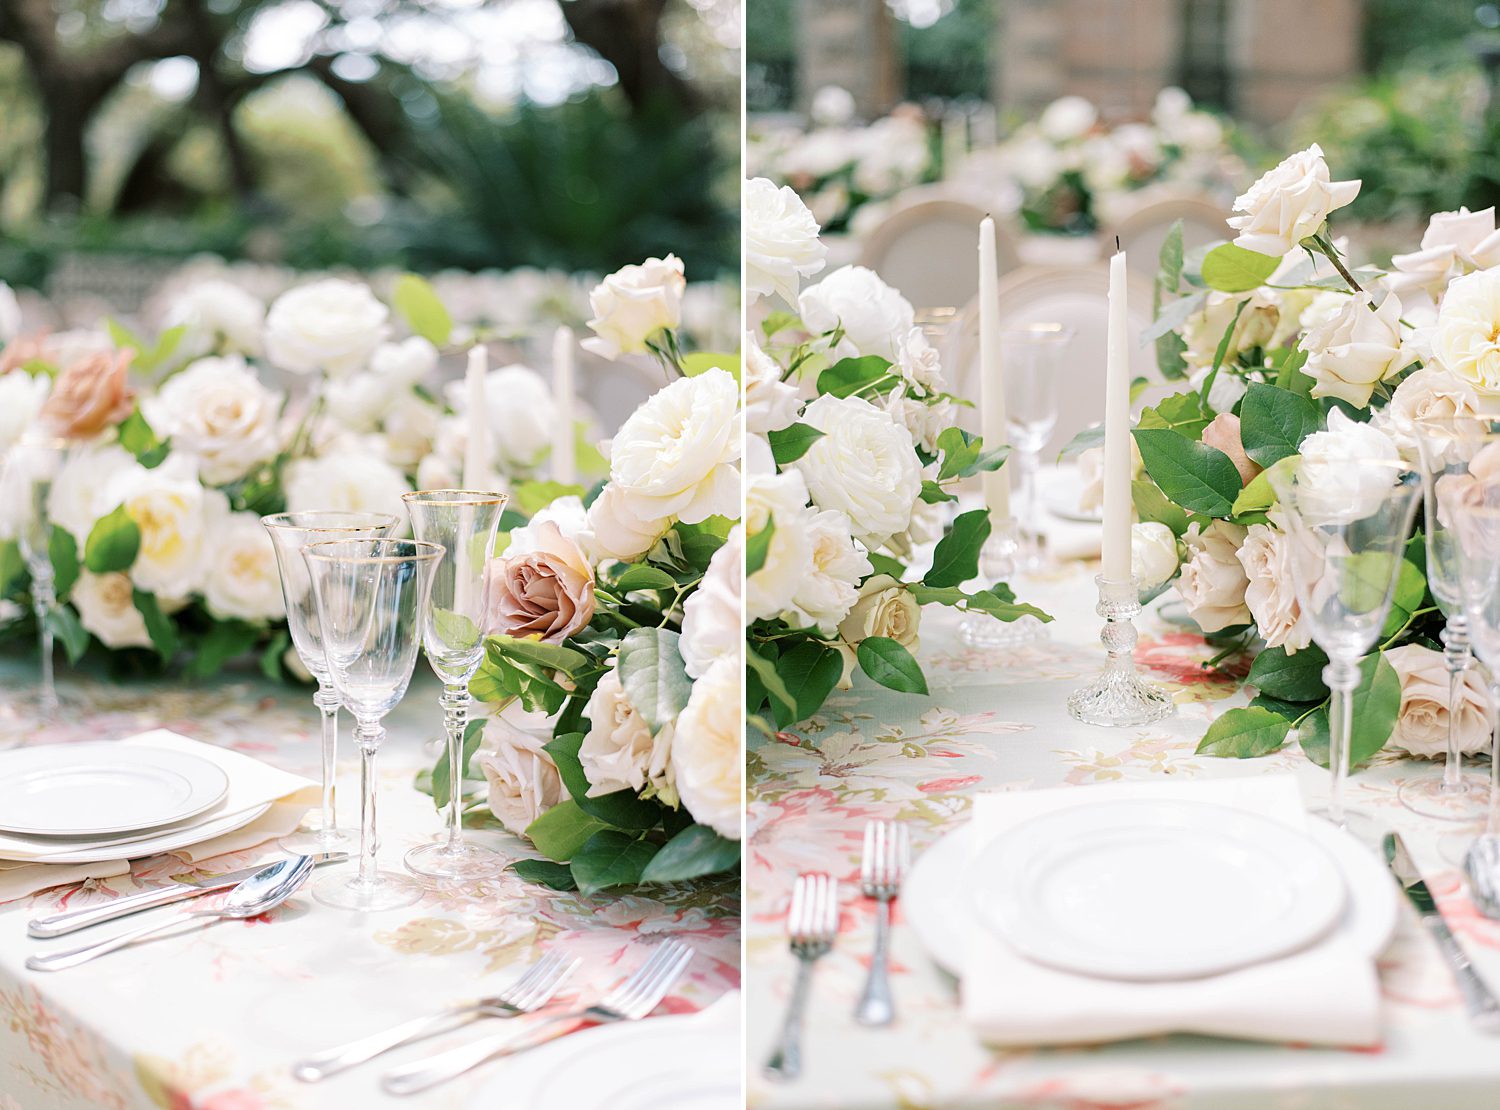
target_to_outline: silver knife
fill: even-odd
[[[1384,837],[1384,853],[1388,868],[1399,882],[1422,922],[1430,932],[1453,972],[1473,1024],[1483,1032],[1500,1035],[1500,1002],[1474,968],[1467,954],[1450,931],[1427,886],[1412,860],[1400,835],[1392,831]]]
[[[233,887],[267,865],[264,861],[249,867],[217,875],[205,876],[184,875],[173,877],[167,885],[152,888],[118,898],[111,902],[34,919],[28,924],[28,934],[35,938],[52,938],[148,909],[197,897],[208,893]],[[344,862],[349,858],[347,852],[313,853],[314,866]]]

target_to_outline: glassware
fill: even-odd
[[[488,596],[485,570],[508,496],[498,493],[461,490],[433,490],[403,495],[417,539],[437,544],[446,554],[435,570],[430,600],[423,615],[422,638],[428,661],[444,686],[440,700],[444,711],[450,787],[445,840],[413,848],[405,856],[406,867],[415,874],[437,879],[468,880],[496,875],[506,866],[506,859],[491,849],[464,843],[461,825],[462,805],[462,744],[470,701],[468,685],[484,657],[484,626]]]
[[[1174,703],[1165,691],[1141,678],[1134,663],[1134,650],[1138,636],[1132,620],[1141,612],[1138,580],[1134,576],[1124,581],[1112,581],[1099,574],[1095,580],[1100,596],[1095,610],[1105,621],[1100,637],[1107,653],[1106,667],[1094,681],[1070,695],[1067,706],[1071,716],[1085,723],[1114,727],[1143,725],[1161,719],[1173,713]]]
[[[1001,332],[1000,353],[1006,390],[1007,431],[1019,485],[1018,505],[1024,545],[1023,569],[1038,569],[1045,561],[1040,525],[1042,514],[1038,492],[1038,475],[1041,453],[1056,427],[1058,416],[1057,383],[1063,372],[1061,361],[1075,335],[1072,330],[1059,323],[1036,323]]]
[[[33,610],[37,621],[40,651],[40,679],[37,698],[37,711],[43,719],[54,719],[60,711],[54,672],[54,613],[56,608],[55,573],[50,550],[52,527],[49,506],[52,487],[66,459],[68,441],[43,433],[29,432],[12,446],[7,461],[4,485],[7,492],[7,514],[14,526],[17,544],[30,578]]]
[[[361,752],[361,828],[358,872],[352,876],[335,873],[323,877],[312,888],[316,899],[336,908],[367,910],[389,909],[411,904],[421,896],[420,886],[403,876],[377,869],[376,755],[385,735],[382,719],[403,698],[411,678],[420,644],[435,570],[445,554],[441,546],[423,541],[388,539],[349,539],[313,543],[302,549],[315,596],[321,638],[332,683],[344,707],[356,718],[356,740]]]
[[[1482,817],[1489,804],[1485,776],[1475,772],[1464,774],[1456,727],[1468,670],[1473,662],[1468,619],[1463,607],[1452,523],[1449,514],[1439,511],[1436,491],[1445,478],[1467,476],[1473,456],[1500,437],[1485,433],[1479,422],[1461,427],[1448,420],[1415,420],[1415,440],[1423,486],[1426,568],[1428,587],[1446,620],[1442,638],[1449,677],[1449,716],[1446,758],[1441,776],[1409,780],[1397,793],[1404,806],[1422,815],[1446,820],[1467,821]]]
[[[275,549],[290,634],[298,655],[319,686],[313,697],[322,717],[322,795],[319,817],[305,823],[304,828],[280,840],[281,846],[292,852],[326,852],[347,848],[351,838],[337,828],[335,795],[339,697],[331,683],[311,582],[301,551],[309,543],[339,539],[349,540],[387,538],[398,521],[393,514],[319,510],[281,513],[262,517]]]
[[[1360,659],[1375,647],[1387,617],[1422,488],[1420,477],[1403,461],[1365,458],[1351,463],[1309,463],[1294,456],[1267,470],[1284,522],[1285,541],[1292,546],[1289,572],[1299,605],[1310,624],[1312,638],[1330,659],[1322,675],[1331,692],[1329,764],[1332,776],[1329,801],[1319,814],[1371,843],[1381,831],[1369,817],[1344,806],[1344,789],[1349,771],[1353,693],[1360,681]]]

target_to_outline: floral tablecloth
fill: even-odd
[[[1204,672],[1199,662],[1212,654],[1200,638],[1152,613],[1142,619],[1140,658],[1175,696],[1177,713],[1159,725],[1117,730],[1081,725],[1067,716],[1064,699],[1101,664],[1093,582],[1078,570],[1016,588],[1055,615],[1050,641],[998,652],[965,648],[950,610],[925,612],[920,654],[932,697],[902,696],[865,683],[831,698],[819,715],[774,739],[750,735],[746,873],[749,1099],[751,1107],[919,1110],[941,1107],[1181,1108],[1442,1106],[1445,1110],[1500,1106],[1500,1041],[1470,1028],[1447,966],[1404,902],[1399,932],[1380,962],[1386,1036],[1378,1050],[1357,1051],[1235,1042],[1178,1035],[1082,1049],[987,1050],[960,1020],[955,981],[932,964],[897,909],[892,960],[899,1021],[889,1030],[864,1030],[851,1020],[872,944],[873,904],[857,893],[863,825],[868,818],[896,818],[911,825],[914,855],[965,820],[977,792],[1105,782],[1294,771],[1310,806],[1326,797],[1328,773],[1307,760],[1294,742],[1275,755],[1247,762],[1194,755],[1194,748],[1214,715],[1245,700],[1236,683]],[[1418,817],[1401,806],[1395,792],[1404,777],[1437,773],[1432,765],[1382,756],[1353,777],[1347,799],[1403,832],[1460,939],[1492,982],[1500,985],[1500,924],[1481,917],[1469,903],[1455,868],[1444,861],[1440,837],[1457,837],[1459,827]],[[845,879],[840,941],[818,967],[807,1023],[804,1078],[777,1086],[759,1075],[789,993],[794,966],[785,946],[783,919],[794,876],[813,869]]]
[[[42,912],[90,904],[182,871],[168,856],[139,862],[131,875],[0,904],[0,1110],[298,1110],[367,1110],[378,1105],[465,1108],[503,1062],[421,1097],[396,1100],[378,1091],[379,1062],[312,1087],[292,1079],[288,1064],[301,1055],[501,987],[549,945],[584,958],[572,985],[589,998],[607,989],[644,959],[658,934],[675,933],[698,954],[664,1008],[673,1012],[699,1009],[739,983],[739,901],[735,882],[655,894],[584,898],[525,884],[511,873],[471,888],[433,890],[415,907],[365,916],[328,909],[303,892],[268,919],[226,923],[119,952],[69,971],[41,975],[24,969],[24,959],[39,946],[25,936],[26,921]],[[67,724],[42,730],[14,704],[30,689],[31,669],[13,660],[0,663],[0,746],[114,737],[163,726],[316,778],[318,765],[315,711],[307,694],[245,680],[202,685],[128,684],[64,675],[59,688],[71,705]],[[381,860],[396,869],[405,850],[438,834],[442,823],[429,798],[413,789],[414,773],[430,760],[423,743],[438,736],[441,720],[435,683],[422,674],[388,723],[391,737],[380,758]],[[341,760],[340,821],[357,830],[357,762],[347,738]],[[468,834],[518,857],[522,842],[502,832]],[[270,851],[209,860],[205,870],[225,870],[253,862]],[[79,943],[108,931],[102,927],[73,937]]]

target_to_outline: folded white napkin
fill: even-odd
[[[0,903],[27,896],[50,888],[78,883],[91,879],[103,879],[129,874],[130,864],[124,859],[85,864],[28,864],[0,860]]]
[[[1337,928],[1323,941],[1286,957],[1214,976],[1166,982],[1127,982],[1065,972],[1030,961],[993,932],[983,930],[966,954],[961,988],[964,1017],[981,1039],[996,1046],[1093,1043],[1176,1032],[1188,1032],[1265,1041],[1367,1046],[1380,1042],[1379,984],[1373,957],[1351,949],[1346,934]],[[1018,822],[1073,806],[1139,799],[1165,799],[1213,803],[1247,810],[1301,830],[1307,827],[1295,779],[1287,774],[1164,783],[1124,783],[981,795],[975,799],[976,845],[985,845]]]

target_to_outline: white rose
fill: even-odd
[[[1478,420],[1485,410],[1473,386],[1440,366],[1424,366],[1404,378],[1394,390],[1389,404],[1380,414],[1386,419],[1383,428],[1399,446],[1415,448],[1419,434],[1431,443],[1437,430],[1459,421]]]
[[[19,301],[9,284],[0,281],[0,345],[8,344],[20,334],[23,321]]]
[[[801,280],[820,271],[824,267],[827,248],[820,242],[818,222],[791,186],[778,187],[764,177],[746,181],[742,190],[742,230],[746,288],[751,297],[768,297],[776,293],[789,305],[796,304]]]
[[[388,310],[364,284],[335,278],[326,278],[289,290],[276,299],[266,316],[265,347],[271,361],[284,369],[298,373],[322,372],[336,378],[365,367],[387,333]]]
[[[1290,654],[1308,646],[1312,638],[1311,621],[1300,605],[1295,585],[1299,574],[1315,573],[1321,562],[1318,551],[1310,546],[1311,539],[1281,530],[1278,514],[1271,514],[1278,527],[1261,524],[1251,525],[1237,555],[1248,580],[1245,601],[1259,632],[1269,647],[1282,647]]]
[[[140,588],[169,599],[183,599],[201,587],[213,548],[218,544],[228,509],[227,498],[219,491],[205,488],[198,479],[190,456],[171,456],[155,469],[136,468],[111,481],[108,500],[121,505],[140,530],[140,549],[128,573]]]
[[[742,827],[744,763],[741,748],[745,697],[743,665],[738,657],[718,660],[695,682],[688,703],[677,719],[671,751],[671,765],[680,799],[694,819],[727,839],[740,840]]]
[[[579,540],[594,563],[606,558],[630,563],[648,552],[673,523],[672,517],[639,517],[635,505],[617,485],[609,482],[587,510],[587,539]]]
[[[397,343],[384,343],[376,348],[370,359],[371,372],[408,387],[419,383],[437,368],[440,353],[430,341],[420,336],[411,336]]]
[[[1278,345],[1277,341],[1291,338],[1282,332],[1282,293],[1259,287],[1248,295],[1210,291],[1205,300],[1203,309],[1189,317],[1181,330],[1185,344],[1184,359],[1199,373],[1205,373],[1211,368],[1224,333],[1235,320],[1229,344],[1225,349],[1225,362],[1231,362],[1242,352],[1253,347],[1270,347]],[[1236,322],[1235,316],[1242,301],[1247,303]],[[1216,381],[1233,376],[1222,372]]]
[[[38,413],[50,390],[51,379],[45,374],[33,376],[20,368],[0,375],[0,458],[16,443]]]
[[[777,617],[791,609],[796,592],[811,565],[811,542],[806,526],[812,515],[807,506],[807,487],[801,475],[794,471],[775,475],[753,470],[746,475],[744,528],[747,540],[756,538],[771,523],[774,527],[764,562],[760,568],[747,576],[745,587],[745,610],[747,621]]]
[[[269,534],[254,512],[230,513],[217,527],[208,552],[208,570],[203,592],[207,608],[216,618],[252,621],[277,620],[286,614],[274,547]]]
[[[939,352],[931,346],[922,328],[914,327],[898,339],[897,360],[897,369],[904,379],[921,393],[928,394],[940,392],[945,388],[945,382]]]
[[[678,379],[653,395],[624,422],[612,441],[610,482],[617,487],[625,509],[642,521],[673,517],[691,525],[714,515],[737,517],[740,503],[740,474],[733,464],[740,456],[739,385],[729,373],[717,367],[698,375]]]
[[[1352,420],[1340,410],[1334,409],[1329,413],[1327,430],[1310,434],[1302,441],[1297,508],[1302,514],[1325,521],[1362,519],[1374,512],[1390,490],[1393,475],[1387,467],[1365,465],[1373,462],[1400,463],[1401,455],[1394,442],[1378,428]]]
[[[1449,677],[1443,654],[1417,644],[1408,644],[1387,650],[1384,655],[1394,668],[1400,680],[1401,694],[1397,720],[1389,743],[1418,757],[1436,758],[1446,753],[1450,718]],[[1487,750],[1491,739],[1488,699],[1476,667],[1469,669],[1459,691],[1459,703],[1453,727],[1459,750],[1464,754],[1477,754]]]
[[[417,488],[427,490],[460,488],[462,484],[461,471],[461,461],[440,450],[424,456],[417,465]],[[439,418],[437,444],[441,445],[444,430],[452,428],[454,421]]]
[[[1433,352],[1441,365],[1485,394],[1500,394],[1500,266],[1458,278],[1449,286],[1440,308],[1433,340]]]
[[[580,545],[588,533],[588,513],[578,495],[568,495],[554,500],[535,514],[526,525],[511,532],[509,545],[504,549],[507,555],[523,554],[541,550],[546,545],[539,533],[544,524],[555,525],[562,538]]]
[[[156,395],[145,400],[145,416],[158,436],[172,439],[174,447],[198,456],[203,482],[220,486],[244,477],[257,465],[274,457],[281,446],[278,428],[282,397],[262,384],[240,355],[202,358],[167,380]]]
[[[545,812],[563,800],[564,792],[559,772],[551,756],[544,748],[550,737],[533,735],[498,718],[491,718],[485,726],[483,743],[474,760],[488,783],[488,802],[491,810],[505,828],[516,835],[524,835],[526,828]]]
[[[825,85],[818,89],[812,99],[809,112],[810,118],[820,126],[838,126],[852,122],[857,112],[857,103],[853,95],[843,87],[836,85]]]
[[[1376,384],[1395,376],[1412,361],[1412,355],[1403,349],[1401,322],[1401,304],[1395,293],[1390,293],[1375,311],[1371,311],[1369,297],[1349,297],[1337,316],[1307,331],[1298,346],[1309,354],[1303,372],[1314,379],[1312,397],[1337,397],[1357,407],[1367,407]]]
[[[581,341],[584,348],[605,358],[616,358],[622,355],[647,351],[647,342],[661,330],[677,328],[681,321],[682,298],[686,287],[683,264],[676,256],[669,254],[664,259],[652,258],[639,265],[628,265],[606,278],[589,293],[593,318],[587,322],[596,335]]]
[[[399,396],[384,418],[382,435],[387,459],[403,470],[409,470],[417,466],[435,445],[442,419],[437,408],[413,392],[408,391]]]
[[[131,454],[115,444],[94,444],[70,451],[52,485],[48,502],[48,513],[50,521],[70,532],[81,552],[95,523],[120,504],[113,487],[117,483],[126,481],[144,470]]]
[[[1097,122],[1098,112],[1092,103],[1080,96],[1065,96],[1050,103],[1043,111],[1038,122],[1041,131],[1048,139],[1059,143],[1079,138],[1088,133]]]
[[[1393,272],[1386,276],[1386,285],[1393,291],[1401,293],[1421,291],[1435,302],[1442,298],[1445,288],[1453,278],[1477,269],[1487,269],[1500,263],[1500,232],[1496,228],[1494,207],[1474,212],[1462,207],[1456,211],[1434,213],[1430,218],[1418,251],[1392,256]]]
[[[749,432],[762,435],[787,427],[796,421],[801,405],[801,400],[796,387],[782,380],[781,368],[761,348],[752,333],[746,332],[744,338],[744,378],[746,427]]]
[[[792,466],[804,476],[810,496],[817,507],[842,511],[850,518],[853,535],[872,548],[906,528],[921,487],[920,466],[909,431],[864,398],[824,395],[809,404],[802,421],[824,433]]]
[[[826,635],[832,635],[858,599],[858,582],[873,571],[869,559],[850,534],[848,518],[841,512],[823,511],[811,515],[802,526],[810,543],[810,566],[794,592],[792,600],[795,616],[786,618],[794,626],[816,626]]]
[[[1139,589],[1146,592],[1168,581],[1177,571],[1179,562],[1176,538],[1169,527],[1158,522],[1138,522],[1132,526],[1132,574],[1137,580]]]
[[[715,661],[732,656],[736,658],[743,644],[742,601],[744,530],[742,525],[736,525],[725,542],[713,555],[703,579],[684,604],[679,649],[689,677],[700,678]]]
[[[671,756],[675,731],[670,723],[653,736],[647,722],[628,700],[616,671],[612,669],[603,675],[587,703],[584,713],[591,725],[580,746],[579,759],[589,784],[588,795],[594,797],[624,790],[659,798],[666,804],[675,806],[677,799]]]
[[[82,626],[108,648],[151,647],[152,643],[142,616],[133,603],[133,585],[125,573],[114,572],[98,575],[82,569],[68,598],[77,610]]]
[[[849,689],[853,669],[857,661],[856,647],[868,637],[882,637],[895,640],[915,655],[919,648],[919,635],[921,608],[912,596],[893,576],[878,573],[869,578],[859,587],[857,601],[837,629],[841,640],[837,647],[843,656],[845,669],[839,688]]]
[[[287,468],[285,480],[288,511],[316,510],[367,511],[393,514],[400,520],[405,520],[405,507],[401,496],[411,489],[402,473],[384,459],[360,446],[351,446],[317,458],[296,460]]]
[[[491,441],[501,466],[524,468],[534,466],[550,446],[557,410],[549,385],[536,371],[521,365],[510,365],[487,372],[483,383]]]
[[[1177,582],[1177,588],[1191,616],[1204,632],[1213,632],[1232,626],[1250,623],[1251,616],[1245,601],[1248,579],[1236,553],[1246,534],[1246,528],[1216,520],[1204,531],[1195,522],[1183,538],[1190,554],[1182,566]]]
[[[870,269],[852,265],[839,268],[802,292],[799,303],[801,317],[808,329],[817,334],[828,333],[841,326],[845,335],[830,353],[835,357],[853,357],[861,355],[878,355],[894,361],[898,358],[898,343],[906,337],[914,326],[914,309],[905,298]]]
[[[1228,218],[1227,224],[1237,231],[1236,245],[1258,253],[1280,257],[1297,247],[1302,240],[1317,233],[1322,227],[1329,213],[1352,202],[1359,193],[1361,181],[1333,182],[1319,145],[1314,144],[1307,149],[1290,156],[1264,175],[1234,201],[1234,211],[1242,214]]]
[[[933,402],[908,396],[904,389],[894,389],[881,399],[880,406],[896,422],[907,429],[914,444],[930,454],[935,454],[937,440],[941,433],[956,423],[956,410],[952,401],[945,399]]]
[[[183,327],[184,331],[173,354],[188,361],[212,354],[241,354],[254,357],[262,354],[266,309],[261,300],[241,287],[220,279],[209,279],[189,285],[170,304],[162,320],[166,328]]]

